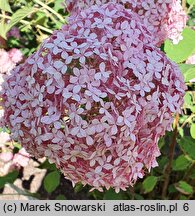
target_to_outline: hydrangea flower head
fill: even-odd
[[[160,0],[153,1],[155,0],[114,0],[110,1],[106,0],[66,0],[67,10],[72,14],[76,15],[78,11],[89,7],[96,4],[97,5],[108,3],[108,2],[119,3],[123,5],[127,8],[137,13],[142,19],[144,23],[151,32],[156,36],[154,41],[159,47],[167,38],[171,39],[174,43],[178,43],[182,38],[181,33],[186,25],[187,16],[181,5],[180,0],[168,0],[164,1]]]
[[[173,63],[157,48],[153,44],[153,37],[135,13],[127,10],[121,5],[109,3],[101,6],[94,6],[81,12],[60,30],[56,31],[43,43],[38,51],[32,55],[22,64],[14,69],[4,85],[3,94],[3,105],[5,109],[5,119],[11,129],[13,138],[19,140],[28,151],[28,152],[37,157],[47,156],[50,162],[54,162],[64,174],[66,178],[71,180],[73,184],[81,182],[101,191],[103,187],[109,188],[114,187],[117,193],[120,189],[125,190],[129,185],[133,185],[138,179],[143,177],[145,168],[149,170],[157,165],[156,158],[160,153],[157,144],[160,136],[164,135],[166,129],[170,131],[174,112],[179,112],[182,104],[185,86],[182,76],[177,66]]]
[[[4,147],[6,151],[0,153],[0,177],[3,176],[7,175],[10,172],[16,169],[19,169],[20,167],[24,167],[28,165],[30,159],[30,155],[28,154],[24,148],[21,148],[17,153],[13,154],[13,152],[9,151],[9,148]]]
[[[0,49],[0,89],[1,91],[1,86],[4,80],[4,77],[10,73],[10,72],[16,65],[18,63],[22,60],[23,56],[20,50],[15,48],[13,48],[7,52],[6,50],[2,49]]]
[[[15,64],[10,58],[9,53],[3,49],[0,49],[0,74],[3,74],[8,72],[14,68]]]
[[[22,60],[23,56],[22,52],[18,49],[16,48],[11,48],[13,49],[9,50],[8,54],[9,52],[9,56],[13,63],[14,61],[15,64],[20,62]]]

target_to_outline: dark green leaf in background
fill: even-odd
[[[174,160],[173,165],[173,170],[176,171],[184,170],[191,164],[189,160],[183,155],[180,156],[175,159],[177,160]]]
[[[190,175],[191,180],[192,179],[195,179],[195,169],[193,169]]]
[[[184,152],[186,154],[192,159],[195,160],[195,141],[192,137],[188,136],[184,137],[179,141],[179,144],[181,148]]]
[[[0,177],[0,189],[3,188],[6,183],[13,183],[15,181],[18,176],[19,173],[16,169],[15,171],[8,173],[6,176]]]
[[[139,194],[135,194],[134,198],[135,196],[135,200],[144,200],[144,197]]]
[[[78,193],[79,192],[84,188],[82,184],[83,183],[77,183],[74,188],[74,192]]]
[[[143,181],[143,185],[144,193],[148,193],[152,191],[156,185],[157,183],[157,179],[159,179],[155,176],[149,176]]]
[[[60,173],[58,171],[54,171],[48,174],[47,175],[44,179],[44,186],[45,190],[49,193],[53,192],[59,185],[60,183]]]
[[[121,191],[120,193],[116,193],[113,189],[109,189],[109,190],[105,192],[104,197],[103,199],[106,200],[122,200],[123,198]]]
[[[179,181],[179,182],[175,184],[175,188],[181,193],[185,195],[189,195],[193,193],[193,187],[186,182],[184,181]]]
[[[174,184],[172,184],[168,186],[168,191],[169,193],[173,193],[177,192],[177,191]]]

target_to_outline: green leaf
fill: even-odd
[[[195,169],[193,169],[190,175],[191,180],[192,179],[195,179]]]
[[[190,131],[190,133],[193,139],[195,139],[195,124],[194,122],[191,126]]]
[[[189,28],[185,28],[183,31],[182,36],[183,36],[183,40],[182,40],[177,44],[176,45],[171,42],[170,40],[166,40],[165,43],[164,49],[166,53],[169,58],[177,63],[179,63],[183,62],[190,56],[194,53],[195,49],[195,39],[194,41],[195,35],[195,31]]]
[[[2,19],[0,22],[0,36],[5,39],[7,39],[6,36],[8,31],[10,30],[9,25],[10,24],[6,24]]]
[[[144,200],[144,197],[139,194],[135,194],[135,200]]]
[[[168,191],[169,193],[173,193],[177,192],[176,187],[175,189],[175,185],[172,184],[168,186]]]
[[[105,192],[103,199],[106,200],[122,200],[123,198],[121,191],[120,193],[116,193],[113,189],[109,189],[109,190]]]
[[[192,100],[192,96],[191,93],[187,92],[186,91],[184,98],[185,106],[187,107],[192,105],[193,104]]]
[[[192,113],[195,113],[195,108],[193,100],[194,102],[195,100],[195,94],[194,96],[193,91],[189,91],[191,92],[186,92],[185,96],[184,97],[184,102],[185,102],[183,106],[184,110],[186,108],[190,109]],[[185,118],[184,122],[186,120]],[[183,115],[182,117],[184,117]]]
[[[173,170],[175,171],[179,171],[184,170],[191,164],[189,160],[183,155],[180,155],[175,161],[174,159],[173,166]]]
[[[184,132],[183,128],[179,127],[178,130],[180,136],[183,137],[184,136]]]
[[[185,82],[189,82],[191,80],[195,78],[195,65],[191,64],[179,64],[179,68],[180,68],[182,73],[184,77]]]
[[[184,137],[178,142],[180,147],[186,155],[187,154],[191,159],[195,160],[195,142],[193,138],[189,136],[186,136]]]
[[[182,200],[188,200],[188,197],[187,197],[183,195],[181,195],[179,199]]]
[[[63,9],[63,6],[64,0],[55,0],[54,6],[54,10],[57,12],[61,9]]]
[[[47,175],[44,179],[44,186],[45,190],[49,193],[53,192],[59,185],[60,183],[60,173],[58,171],[54,171],[48,174]]]
[[[8,173],[6,176],[0,177],[0,189],[3,188],[6,183],[13,183],[16,179],[18,176],[19,172],[15,170],[15,171]]]
[[[9,24],[7,24],[2,20],[1,19],[0,26],[0,35],[5,39],[6,39],[6,35],[9,30],[18,23],[24,18],[33,13],[34,11],[35,13],[35,9],[32,7],[24,7],[20,9],[15,12],[11,17]]]
[[[74,188],[74,192],[78,193],[79,192],[83,189],[83,187],[82,183],[77,183]]]
[[[23,19],[28,16],[34,12],[35,12],[35,8],[31,7],[27,7],[29,6],[25,7],[24,7],[16,11],[12,16],[10,20],[9,27],[10,29],[18,23]]]
[[[7,0],[1,0],[0,3],[0,9],[2,9],[4,11],[12,13],[11,6],[10,8],[9,1]]]
[[[179,181],[179,182],[175,184],[175,188],[181,193],[185,195],[189,195],[193,193],[193,187],[186,182],[184,181]]]
[[[179,118],[179,122],[180,124],[184,123],[184,120],[185,122],[188,117],[188,115],[183,115]],[[185,99],[184,98],[184,100],[185,100]]]
[[[41,169],[46,169],[50,171],[56,171],[57,169],[55,164],[54,163],[52,164],[48,162],[50,161],[46,160],[38,167]]]
[[[160,138],[158,142],[158,145],[159,149],[163,149],[162,148],[165,144],[165,139],[164,138]]]
[[[41,25],[45,27],[47,27],[47,24],[48,18],[45,14],[44,12],[40,11],[38,11],[33,17],[33,19],[36,21],[33,23]]]
[[[168,156],[162,156],[158,158],[158,162],[159,166],[155,168],[159,170],[159,172],[163,172],[164,168],[168,162],[169,161],[167,157]]]
[[[195,4],[195,0],[187,0],[187,2],[190,6],[191,5]]]
[[[158,178],[155,176],[151,176],[147,177],[143,182],[143,185],[144,193],[148,193],[152,191],[156,185],[157,183]]]

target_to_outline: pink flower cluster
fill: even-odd
[[[191,56],[186,60],[186,64],[195,64],[195,54]]]
[[[174,113],[179,112],[182,105],[185,87],[183,78],[176,64],[171,62],[160,50],[153,45],[154,38],[142,22],[137,14],[125,9],[122,5],[109,3],[101,6],[94,6],[82,11],[60,30],[56,31],[43,43],[38,51],[32,55],[22,64],[14,69],[4,84],[4,88],[2,93],[5,112],[5,120],[12,131],[13,138],[19,140],[29,153],[37,157],[48,157],[50,162],[55,163],[64,174],[66,178],[71,180],[73,184],[80,182],[88,184],[101,191],[104,186],[108,189],[113,186],[117,193],[120,189],[125,190],[128,186],[133,184],[144,175],[144,170],[157,166],[156,157],[160,155],[157,143],[160,136],[164,135],[166,129],[170,131]]]
[[[18,168],[27,166],[29,161],[30,156],[29,155],[23,147],[22,149],[20,149],[18,153],[13,154],[12,149],[12,151],[2,152],[0,154],[0,176],[3,176],[7,174],[15,169],[19,169]]]
[[[14,154],[13,153],[13,149],[7,146],[10,146],[4,144],[8,144],[10,140],[10,135],[6,132],[0,132],[0,176],[6,175],[6,174],[14,169],[19,167],[22,166],[26,166],[28,162],[29,158],[29,154],[28,154],[23,147],[18,153]],[[4,79],[16,65],[16,63],[19,63],[22,59],[22,55],[21,51],[15,48],[12,49],[8,51],[8,52],[3,49],[0,49],[0,90],[1,90]],[[4,110],[0,108],[0,127],[4,125],[3,114],[4,116]]]
[[[16,65],[18,63],[22,60],[23,56],[20,50],[16,49],[17,48],[13,48],[7,52],[6,50],[2,49],[0,49],[0,91],[1,89],[1,85],[4,80],[4,76],[10,72]]]
[[[167,1],[159,0],[155,0],[157,1],[151,0],[112,0],[111,1],[105,0],[66,0],[66,4],[68,9],[70,13],[76,15],[78,11],[89,7],[93,5],[99,5],[111,2],[115,3],[119,3],[123,5],[128,9],[132,11],[137,13],[142,19],[144,23],[147,27],[152,33],[155,37],[154,41],[159,47],[167,38],[172,39],[173,43],[178,43],[182,38],[181,33],[186,25],[187,16],[180,3],[180,0],[165,0]]]
[[[22,55],[21,51],[15,48],[14,48],[7,52],[6,50],[2,49],[0,49],[0,91],[2,88],[2,84],[4,81],[5,76],[9,74],[12,69],[16,66],[16,63],[19,63],[22,59]],[[7,139],[5,138],[9,136],[4,133],[0,133],[0,137],[1,141]],[[0,111],[0,127],[2,124],[2,120],[3,112],[4,112],[1,108]]]

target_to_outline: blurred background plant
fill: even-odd
[[[102,193],[95,190],[90,193],[90,187],[77,184],[73,189],[71,184],[62,176],[55,166],[51,164],[45,159],[39,161],[31,157],[20,144],[10,139],[10,133],[9,129],[1,126],[1,118],[3,111],[0,107],[0,191],[2,199],[7,199],[4,191],[6,182],[10,184],[18,194],[39,199],[195,199],[195,0],[185,0],[182,4],[188,15],[188,21],[187,26],[182,33],[183,39],[179,44],[175,45],[169,40],[165,41],[161,48],[167,55],[172,60],[178,64],[184,76],[188,88],[184,98],[183,114],[175,116],[172,132],[167,132],[165,136],[159,141],[159,147],[161,150],[161,155],[158,159],[159,166],[153,169],[143,180],[139,180],[134,187],[129,188],[126,192],[123,191],[116,193],[111,189]],[[50,35],[55,29],[59,29],[62,25],[66,23],[68,15],[64,0],[2,0],[0,3],[0,87],[7,73],[37,49],[42,41]],[[31,191],[29,185],[34,177],[30,174],[27,180],[24,180],[22,189],[13,184],[19,178],[23,177],[24,167],[34,166],[34,169],[45,170],[43,177],[39,179],[40,185],[37,191]]]

